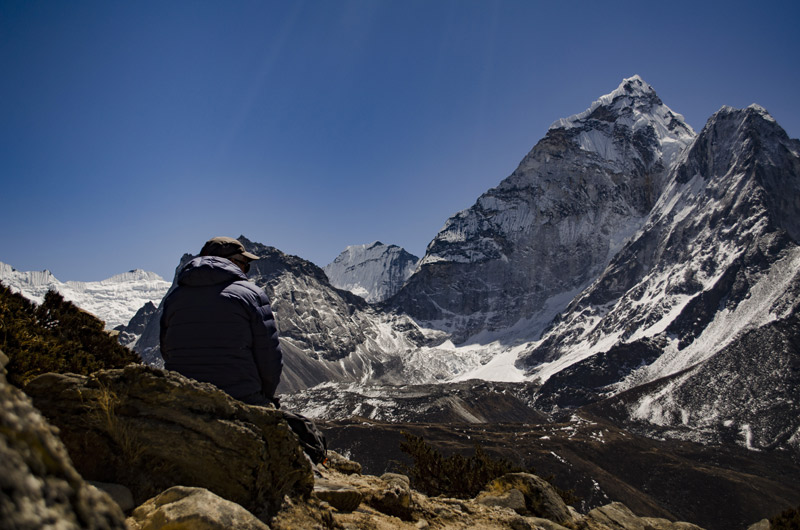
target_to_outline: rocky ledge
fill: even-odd
[[[582,515],[566,505],[547,482],[532,474],[508,474],[492,482],[474,499],[430,498],[412,489],[406,475],[388,474],[379,477],[361,474],[361,466],[332,451],[325,465],[311,466],[279,410],[244,405],[209,385],[197,383],[176,374],[132,364],[124,369],[99,371],[87,377],[70,374],[44,374],[25,387],[27,396],[0,376],[0,529],[33,529],[42,527],[140,530],[177,529],[398,529],[483,529],[686,530],[700,528],[691,524],[637,516],[617,502]]]
[[[224,498],[239,504],[259,517],[268,518],[276,513],[286,494],[309,493],[313,485],[311,468],[280,410],[245,405],[211,385],[196,382],[174,373],[139,365],[130,365],[125,368],[99,371],[89,376],[49,373],[35,378],[24,388],[36,407],[60,430],[60,436],[81,475],[90,480],[122,484],[130,488],[135,502],[142,502],[172,486],[187,486],[205,488]]]

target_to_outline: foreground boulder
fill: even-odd
[[[556,491],[548,482],[535,475],[527,473],[509,473],[487,484],[486,491],[477,498],[485,504],[507,506],[524,515],[531,515],[550,520],[560,524],[571,522],[572,518],[568,508]]]
[[[607,530],[703,530],[702,528],[687,522],[673,522],[660,518],[638,517],[622,503],[616,502],[593,509],[588,513],[587,518],[591,523],[587,527]]]
[[[66,449],[57,436],[55,431],[32,405],[30,399],[6,381],[4,368],[7,357],[0,351],[0,529],[17,530],[48,528],[72,529],[125,529],[124,516],[119,507],[106,495],[84,481],[72,465]]]
[[[256,530],[269,530],[269,527],[239,505],[221,498],[205,489],[176,486],[169,489],[138,507],[127,521],[130,530]]]
[[[137,505],[175,485],[204,488],[227,500],[237,503],[264,521],[275,515],[286,494],[309,495],[314,485],[311,467],[279,410],[245,405],[212,386],[185,378],[177,374],[140,365],[130,365],[125,368],[99,371],[87,377],[70,374],[44,374],[31,381],[25,389],[36,405],[61,431],[61,436],[79,472],[87,479],[122,484],[131,489]]]

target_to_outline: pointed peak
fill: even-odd
[[[647,105],[656,106],[663,106],[654,89],[638,75],[624,79],[616,89],[610,93],[602,96],[598,99],[585,111],[565,119],[558,120],[551,125],[550,129],[565,128],[570,128],[582,121],[592,116],[595,111],[602,107],[616,108],[617,107],[632,107],[637,100],[643,100]],[[682,116],[672,113],[682,121]]]
[[[615,91],[610,94],[611,96],[628,95],[632,95],[637,94],[642,95],[651,94],[655,94],[655,90],[638,75],[634,75],[634,76],[624,79]]]
[[[748,110],[752,110],[761,114],[768,115],[769,115],[769,113],[765,108],[758,104],[755,103],[751,104],[747,107]]]

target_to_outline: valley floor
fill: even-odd
[[[689,442],[653,440],[630,433],[602,419],[574,415],[569,422],[526,424],[518,423],[480,424],[387,423],[358,418],[329,422],[318,422],[328,438],[330,448],[362,464],[365,473],[378,475],[398,470],[402,463],[411,464],[409,457],[400,450],[404,432],[420,437],[446,455],[456,453],[472,455],[478,444],[490,454],[527,468],[532,466],[541,477],[552,475],[553,484],[564,489],[572,489],[581,500],[573,506],[582,512],[615,501],[621,501],[637,514],[691,522],[711,530],[743,529],[753,523],[800,504],[800,457],[784,452],[754,452],[735,446],[705,446]]]

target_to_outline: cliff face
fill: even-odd
[[[329,381],[354,382],[369,379],[391,383],[402,383],[406,354],[426,342],[417,325],[408,316],[386,313],[350,292],[333,287],[322,269],[307,261],[240,236],[240,240],[247,250],[261,258],[252,264],[248,279],[264,289],[270,299],[275,315],[284,354],[284,370],[278,391],[282,393],[292,392]],[[159,346],[159,336],[161,307],[150,317],[134,349],[147,364],[163,366]],[[188,254],[183,256],[176,270],[180,269],[194,257]]]

